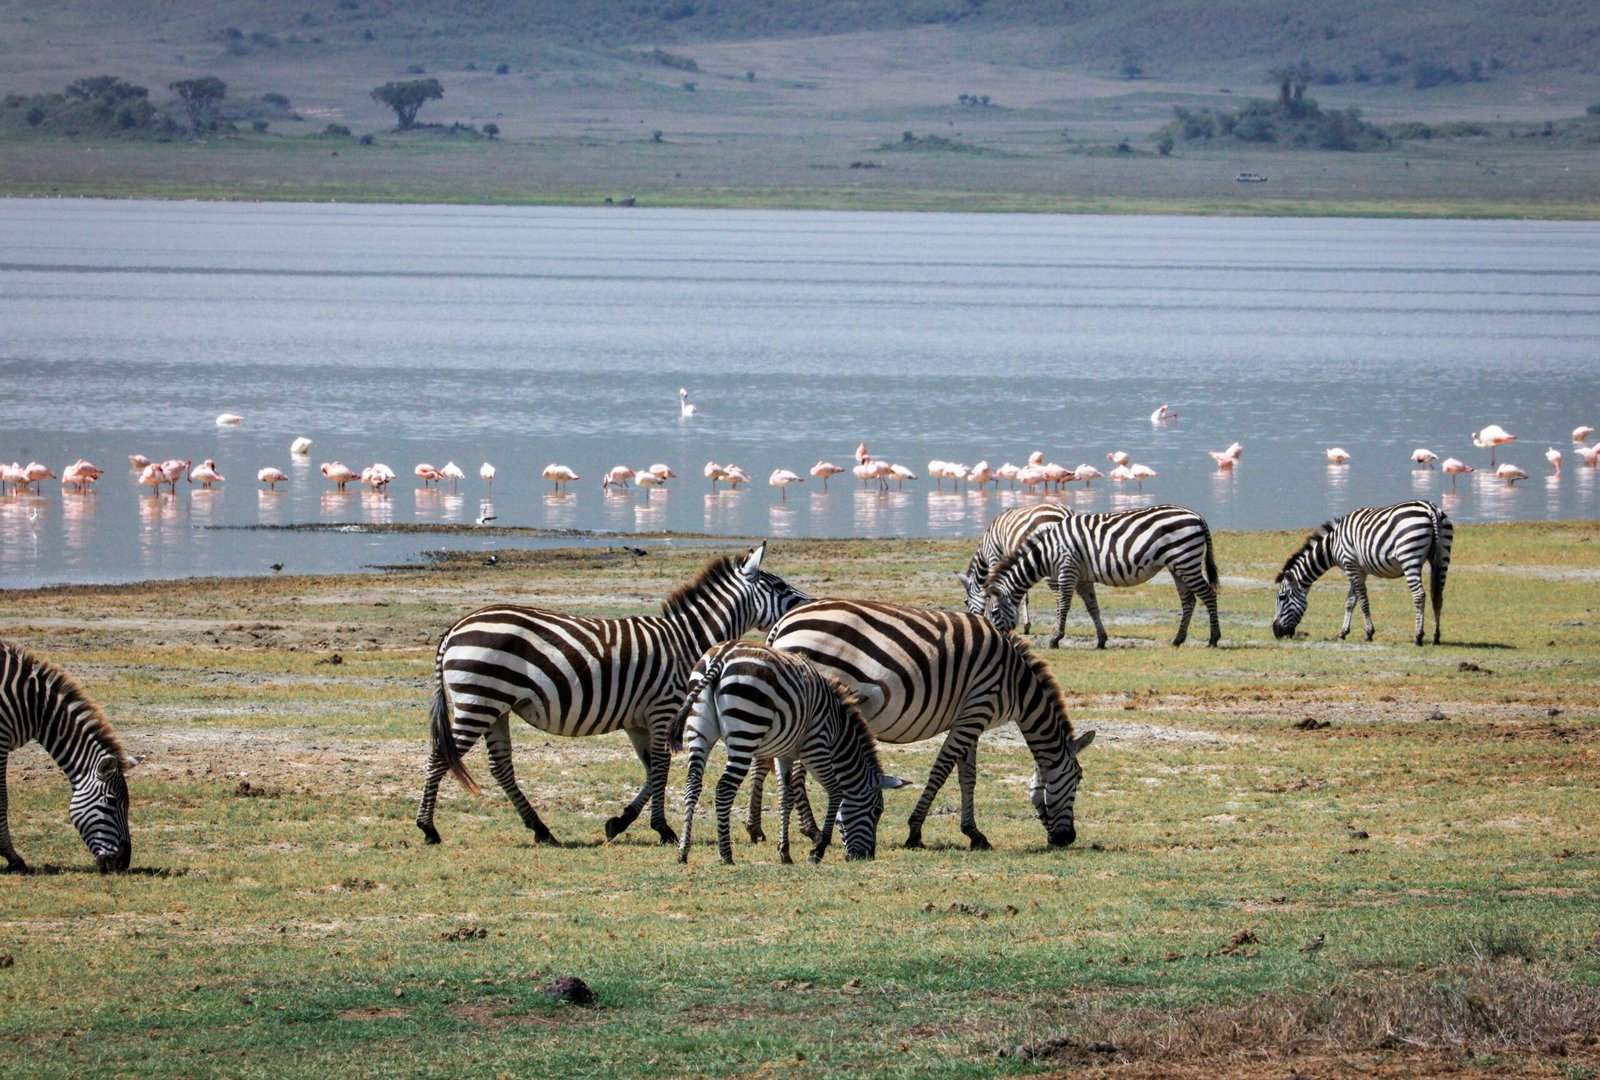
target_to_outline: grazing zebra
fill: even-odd
[[[517,785],[512,761],[509,716],[513,712],[543,731],[562,736],[591,736],[624,729],[646,771],[646,782],[632,801],[605,825],[607,838],[615,838],[636,819],[648,800],[653,804],[651,823],[665,844],[677,840],[665,817],[665,791],[669,767],[668,726],[684,696],[687,678],[697,658],[712,644],[772,625],[785,611],[811,598],[760,568],[765,544],[743,557],[719,557],[667,597],[661,615],[603,620],[532,608],[501,606],[482,609],[460,620],[443,636],[436,653],[437,682],[431,705],[431,749],[416,821],[430,844],[440,842],[433,820],[439,784],[447,769],[473,794],[480,790],[462,763],[462,755],[486,735],[491,772],[539,843],[554,843],[554,838]]]
[[[882,790],[904,786],[905,781],[883,775],[872,738],[853,697],[842,685],[823,676],[803,657],[754,644],[729,642],[714,647],[700,659],[690,678],[688,696],[672,725],[673,743],[687,726],[689,757],[684,800],[684,825],[679,841],[679,863],[687,863],[694,814],[709,753],[719,739],[726,742],[728,763],[715,791],[718,854],[725,865],[733,862],[728,818],[739,787],[756,757],[775,759],[782,791],[778,852],[783,863],[790,863],[789,822],[794,796],[790,765],[799,760],[829,793],[824,823],[808,859],[819,863],[831,841],[835,819],[840,820],[847,861],[875,856],[877,827],[883,810]]]
[[[1033,656],[1024,642],[969,614],[862,601],[820,600],[799,607],[781,618],[768,635],[767,645],[799,653],[858,696],[860,713],[879,742],[908,743],[948,733],[910,820],[906,847],[922,847],[921,830],[935,797],[952,768],[957,768],[962,797],[961,829],[977,851],[991,846],[976,824],[973,805],[978,737],[987,729],[1015,720],[1037,764],[1029,794],[1052,847],[1074,842],[1073,803],[1082,775],[1077,756],[1093,740],[1093,730],[1074,740],[1061,692],[1042,658]]]
[[[956,575],[963,588],[969,612],[981,615],[984,611],[983,593],[985,585],[993,569],[1009,555],[1015,551],[1040,527],[1056,524],[1073,513],[1070,509],[1057,503],[1045,503],[1034,506],[1013,508],[1003,511],[995,517],[981,538],[965,572]],[[1024,633],[1032,632],[1026,592],[1019,604],[1019,617]],[[1052,576],[1048,583],[1053,592],[1058,586]]]
[[[1405,577],[1415,606],[1415,645],[1422,646],[1424,633],[1424,587],[1421,569],[1426,561],[1431,567],[1434,644],[1440,644],[1440,616],[1453,536],[1453,524],[1439,507],[1427,501],[1409,501],[1382,508],[1359,508],[1318,528],[1286,562],[1276,579],[1279,589],[1272,629],[1276,638],[1291,637],[1306,611],[1309,587],[1336,564],[1344,568],[1350,582],[1340,640],[1349,635],[1354,605],[1360,600],[1368,642],[1374,637],[1374,627],[1370,614],[1366,584],[1368,575],[1386,578]]]
[[[1218,580],[1209,528],[1201,515],[1180,506],[1165,505],[1113,513],[1072,515],[1055,525],[1042,528],[990,572],[981,606],[974,603],[969,592],[969,609],[986,614],[996,626],[1009,631],[1017,625],[1019,600],[1040,577],[1050,577],[1057,586],[1057,626],[1048,643],[1052,649],[1061,642],[1073,592],[1080,594],[1096,628],[1097,648],[1105,648],[1107,637],[1093,587],[1097,583],[1121,588],[1143,584],[1165,568],[1171,572],[1182,606],[1180,626],[1172,644],[1181,645],[1186,639],[1197,596],[1205,604],[1210,620],[1209,646],[1216,646],[1220,638],[1217,602]]]
[[[64,772],[71,786],[68,815],[102,872],[128,870],[132,849],[129,828],[129,795],[124,773],[137,763],[123,749],[103,713],[63,670],[14,644],[0,640],[0,856],[6,860],[6,871],[27,872],[28,866],[13,845],[9,829],[6,784],[7,760],[12,750],[36,738]]]

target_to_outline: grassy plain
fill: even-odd
[[[937,802],[925,852],[897,847],[916,789],[891,794],[875,863],[779,866],[771,845],[737,844],[735,866],[718,866],[705,816],[687,868],[641,824],[607,846],[601,824],[640,780],[626,739],[564,740],[515,731],[521,780],[563,846],[535,847],[498,791],[477,800],[447,785],[437,820],[445,843],[425,848],[413,826],[433,643],[453,618],[490,600],[538,603],[605,614],[647,612],[707,554],[687,544],[627,554],[506,550],[493,569],[471,557],[368,576],[176,582],[5,592],[0,631],[64,665],[103,704],[134,754],[134,873],[100,878],[65,820],[65,788],[37,746],[12,755],[11,820],[18,847],[41,872],[0,881],[0,1075],[828,1075],[872,1069],[895,1075],[1091,1074],[1134,1076],[1506,1074],[1593,1077],[1600,1066],[1600,843],[1592,826],[1600,774],[1600,525],[1590,522],[1460,528],[1447,596],[1444,647],[1411,646],[1409,596],[1393,581],[1375,585],[1376,641],[1333,641],[1344,588],[1331,578],[1314,591],[1302,641],[1271,639],[1272,577],[1297,535],[1221,534],[1224,646],[1169,648],[1177,600],[1165,576],[1137,590],[1100,590],[1113,647],[1097,653],[1081,609],[1051,662],[1079,729],[1093,727],[1073,849],[1049,851],[1026,798],[1030,762],[1014,731],[984,737],[978,814],[997,851],[968,852],[956,827],[954,785]],[[768,564],[811,592],[950,604],[968,542],[783,541]],[[934,747],[884,748],[888,769],[921,784]],[[588,1007],[556,1004],[538,987],[570,973],[597,993]],[[487,783],[481,749],[468,762]]]

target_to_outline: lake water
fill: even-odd
[[[362,525],[466,525],[491,512],[497,525],[644,535],[662,531],[750,536],[977,535],[996,512],[1037,495],[938,491],[925,479],[883,496],[837,476],[826,495],[811,477],[782,499],[765,481],[777,466],[803,474],[822,457],[849,467],[857,443],[922,475],[929,459],[1023,463],[1033,449],[1071,468],[1120,448],[1161,474],[1140,492],[1099,481],[1064,496],[1082,512],[1174,501],[1198,510],[1217,528],[1305,528],[1357,506],[1433,497],[1459,522],[1595,517],[1598,474],[1578,465],[1568,435],[1578,423],[1600,423],[1600,224],[1572,223],[837,213],[0,200],[0,458],[62,467],[82,456],[107,469],[95,495],[77,496],[48,481],[42,494],[0,497],[0,585],[263,573],[275,561],[297,572],[352,570],[448,547],[484,550],[557,541],[524,536],[363,532]],[[1494,422],[1521,436],[1500,453],[1533,477],[1509,489],[1482,471],[1459,482],[1410,466],[1417,445],[1487,467],[1469,434]],[[226,483],[157,497],[138,487],[126,464],[132,454],[215,460]],[[381,460],[401,474],[387,496],[333,493],[316,466],[336,459],[356,468]],[[668,462],[681,477],[651,495],[602,493],[606,468]],[[458,493],[416,490],[412,466],[452,460],[468,474]],[[754,487],[713,493],[700,472],[707,459],[745,467]],[[555,497],[538,473],[552,461],[581,473],[570,494]],[[1237,470],[1218,474],[1206,452],[1239,440],[1246,450]],[[273,464],[293,477],[277,494],[256,490],[255,472]],[[315,440],[309,459],[293,460],[287,445],[302,434]],[[213,527],[349,525],[343,532]],[[699,415],[679,417],[678,387],[688,388]],[[1568,458],[1558,478],[1543,461],[1547,445]],[[1327,467],[1330,445],[1354,455],[1346,468]],[[1163,402],[1179,417],[1157,427],[1147,417]],[[476,473],[485,460],[499,470],[491,493]],[[237,429],[214,426],[224,410],[246,417]]]

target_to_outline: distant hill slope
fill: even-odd
[[[1158,79],[1208,78],[1302,60],[1319,69],[1376,76],[1422,62],[1465,72],[1471,66],[1521,79],[1567,75],[1600,75],[1600,7],[1591,0],[1552,0],[1512,5],[1499,0],[1437,0],[1429,3],[1355,0],[1334,6],[1318,0],[674,0],[226,0],[136,4],[92,0],[0,0],[0,82],[71,64],[146,51],[202,67],[267,55],[286,59],[396,62],[426,67],[505,62],[522,66],[583,66],[583,57],[634,45],[667,45],[888,32],[936,24],[961,30],[978,60],[1106,74],[1132,67]]]

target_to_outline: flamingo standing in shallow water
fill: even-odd
[[[417,463],[414,469],[414,474],[422,481],[424,490],[428,488],[430,484],[438,485],[441,480],[441,475],[438,469],[429,463]]]
[[[331,463],[322,463],[320,470],[325,477],[334,483],[337,491],[342,492],[346,490],[346,486],[350,481],[359,479],[359,475],[339,460]]]
[[[229,412],[225,412],[216,417],[215,424],[218,427],[223,427],[236,426],[242,423],[243,417]]]
[[[1009,481],[1012,489],[1015,489],[1019,471],[1019,467],[1012,463],[1006,462],[995,471],[998,485],[998,479],[1005,479]]]
[[[464,479],[465,473],[452,461],[447,461],[446,465],[439,470],[442,477],[450,479],[452,484],[452,492],[456,493],[458,481]]]
[[[1452,477],[1452,491],[1456,490],[1456,479],[1458,475],[1474,473],[1476,469],[1467,465],[1459,460],[1452,457],[1444,460],[1441,464],[1441,471]]]
[[[1073,471],[1073,479],[1084,481],[1086,489],[1092,487],[1092,479],[1101,478],[1105,475],[1097,468],[1084,462]]]
[[[629,481],[637,475],[634,470],[624,465],[617,465],[607,472],[603,481],[602,488],[604,490],[614,487],[621,491],[629,487]]]
[[[1570,440],[1574,443],[1585,443],[1590,435],[1594,433],[1594,427],[1587,425],[1581,425],[1572,431]]]
[[[712,490],[716,490],[718,481],[726,478],[726,468],[713,461],[708,461],[703,470],[704,476],[710,481]]]
[[[1509,433],[1503,428],[1496,424],[1491,424],[1484,427],[1481,431],[1472,433],[1471,439],[1475,446],[1481,449],[1489,449],[1491,454],[1490,468],[1495,467],[1495,450],[1497,446],[1516,440],[1517,436]]]
[[[1209,456],[1213,458],[1220,470],[1232,469],[1242,458],[1242,445],[1236,441],[1223,451],[1208,451]]]
[[[312,439],[302,436],[294,439],[290,445],[290,453],[297,455],[307,455],[312,444]]]
[[[677,474],[671,467],[663,463],[655,463],[643,472],[648,472],[663,481],[676,478]]]
[[[804,478],[789,470],[780,468],[774,470],[769,478],[769,485],[780,488],[782,502],[786,502],[786,496],[787,486],[796,483],[804,482]]]
[[[131,468],[136,471],[141,471],[151,463],[149,459],[144,455],[135,453],[128,455]]]
[[[492,493],[492,486],[496,471],[494,466],[487,462],[483,462],[480,467],[479,474],[480,478],[486,482],[488,492]]]
[[[650,491],[655,487],[665,484],[664,478],[647,469],[640,469],[634,475],[636,484],[640,489],[645,491],[647,502],[650,497]]]
[[[172,487],[172,493],[176,494],[176,481],[187,473],[190,468],[191,460],[185,460],[169,459],[161,463],[160,468],[167,483]]]
[[[698,410],[696,406],[688,402],[688,393],[686,388],[680,388],[678,394],[680,401],[680,418],[688,418],[697,415]]]
[[[65,469],[61,478],[63,487],[73,487],[80,492],[87,492],[92,484],[100,478],[103,473],[101,469],[84,459],[80,459]]]
[[[1124,451],[1118,450],[1114,450],[1106,455],[1107,460],[1116,466],[1124,466],[1128,465],[1131,459],[1129,454]]]
[[[1328,462],[1333,465],[1340,466],[1347,464],[1351,459],[1351,455],[1341,447],[1333,447],[1325,451]]]
[[[275,491],[275,485],[279,482],[287,482],[289,478],[287,474],[277,468],[269,466],[261,469],[257,475],[258,481],[267,484],[270,490]]]
[[[154,493],[159,495],[161,487],[167,481],[159,463],[148,463],[140,472],[138,481],[141,485],[151,487]]]
[[[1128,466],[1129,475],[1137,482],[1140,491],[1142,491],[1142,480],[1154,478],[1159,475],[1157,471],[1150,467],[1142,464],[1135,463]]]
[[[990,468],[986,459],[973,466],[969,476],[969,481],[977,485],[981,495],[986,484],[993,481],[998,488],[998,474]]]
[[[56,474],[46,466],[36,461],[31,461],[23,470],[25,479],[23,484],[24,490],[30,485],[34,487],[37,493],[42,494],[42,482],[46,479],[57,479]]]
[[[1560,451],[1553,448],[1546,448],[1545,456],[1556,474],[1561,473],[1562,461],[1562,455]]]
[[[1415,463],[1423,465],[1426,469],[1432,469],[1432,462],[1437,460],[1438,456],[1430,450],[1425,448],[1418,448],[1413,450],[1411,456],[1411,460]]]
[[[225,480],[216,467],[214,460],[206,459],[199,466],[189,470],[188,480],[191,484],[198,480],[201,484],[202,489],[209,490],[214,483],[221,482]]]
[[[735,465],[729,464],[724,471],[724,477],[730,484],[733,489],[737,490],[739,483],[751,484],[751,478],[743,469]]]
[[[1506,482],[1508,486],[1514,485],[1515,481],[1521,479],[1528,479],[1529,475],[1522,469],[1511,463],[1507,462],[1499,465],[1496,470],[1495,475]]]
[[[564,485],[574,480],[582,478],[567,466],[552,463],[544,468],[541,475],[544,479],[552,481],[555,491],[561,491]]]
[[[896,482],[898,490],[903,490],[903,483],[907,480],[916,480],[920,478],[908,468],[899,464],[891,464],[889,474]]]
[[[1149,420],[1153,424],[1159,424],[1164,422],[1169,419],[1176,418],[1178,414],[1174,411],[1170,411],[1168,404],[1163,404],[1151,413]]]
[[[828,480],[831,476],[840,474],[846,470],[830,462],[820,460],[809,471],[812,476],[822,479],[825,493],[828,489]]]

